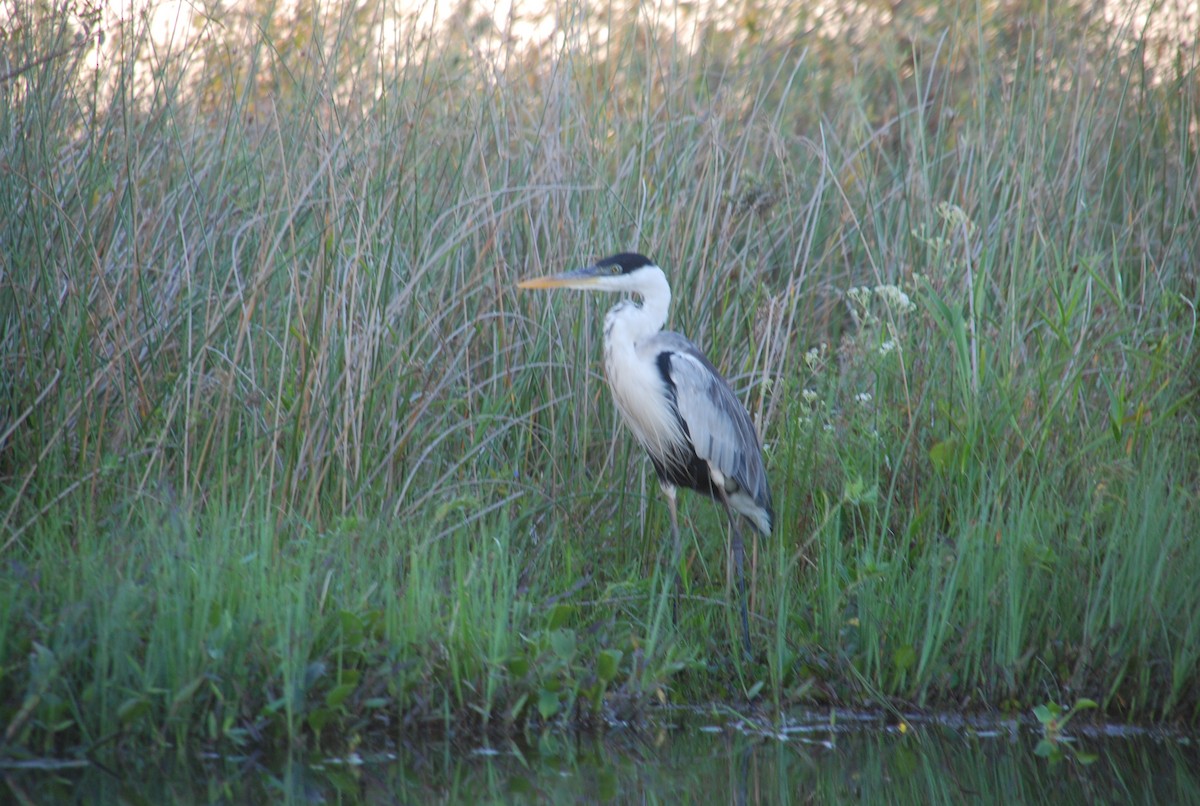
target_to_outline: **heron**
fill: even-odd
[[[744,574],[744,544],[738,519],[745,518],[765,537],[771,536],[773,521],[772,501],[759,438],[750,416],[728,384],[698,346],[679,333],[664,330],[672,294],[664,271],[652,260],[638,253],[618,253],[579,270],[521,281],[520,289],[561,288],[629,293],[641,299],[623,299],[607,312],[604,322],[604,362],[606,378],[619,413],[652,462],[668,505],[673,539],[677,589],[681,545],[677,509],[677,491],[679,486],[700,492],[723,505],[732,527],[731,553],[737,576],[744,644],[748,656],[751,651]]]

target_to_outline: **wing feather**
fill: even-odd
[[[717,370],[694,344],[679,334],[663,331],[645,345],[660,354],[668,352],[667,371],[675,393],[675,402],[696,454],[723,477],[731,505],[751,519],[762,532],[769,533],[773,516],[770,493],[759,440],[749,414]]]

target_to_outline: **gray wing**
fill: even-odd
[[[731,505],[752,520],[765,535],[771,531],[772,510],[771,497],[758,437],[748,412],[713,365],[695,345],[678,333],[666,332],[657,335],[650,346],[661,355],[666,352],[666,371],[675,388],[677,410],[686,426],[696,455],[736,484],[726,484]]]

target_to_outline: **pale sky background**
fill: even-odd
[[[485,41],[476,40],[481,58],[496,63],[527,45],[553,40],[554,48],[601,47],[606,39],[602,13],[610,3],[581,0],[474,0],[467,5],[459,0],[383,0],[384,18],[378,28],[379,41],[386,49],[389,43],[412,41],[414,33],[436,32],[451,24],[463,24],[454,15],[466,5],[474,18],[489,15],[497,35],[491,38],[491,50]],[[127,41],[138,41],[137,32],[148,29],[150,49],[142,51],[152,62],[161,61],[166,54],[184,54],[198,37],[222,37],[221,14],[244,7],[235,0],[110,0],[104,4],[103,24],[106,42],[92,47],[86,58],[100,68],[118,58],[116,51],[124,31]],[[1188,46],[1200,38],[1200,0],[1098,0],[1107,18],[1137,33],[1146,25],[1147,16],[1153,12],[1153,34],[1170,34],[1166,41]],[[636,7],[644,20],[672,31],[685,48],[697,35],[698,22],[715,18],[735,26],[737,10],[717,0],[696,0],[684,3],[642,3]],[[294,8],[319,8],[328,18],[345,7],[334,0],[274,0],[281,16],[291,16]],[[811,16],[819,13],[823,2],[831,12],[854,7],[854,0],[809,0],[804,6]],[[592,10],[588,26],[573,24],[581,7]],[[832,34],[840,15],[835,13],[818,18]],[[771,5],[776,12],[784,15],[791,3],[786,0]],[[1169,58],[1174,54],[1146,53],[1146,59]],[[567,33],[554,30],[556,19],[563,19]],[[205,21],[207,9],[216,9],[216,18]],[[618,6],[625,10],[633,4],[626,0]],[[576,37],[574,43],[563,40],[568,33]]]

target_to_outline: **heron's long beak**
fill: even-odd
[[[594,265],[585,268],[559,274],[546,276],[525,280],[518,283],[518,287],[524,289],[536,289],[569,288],[585,290],[595,288],[600,277],[598,270]]]

